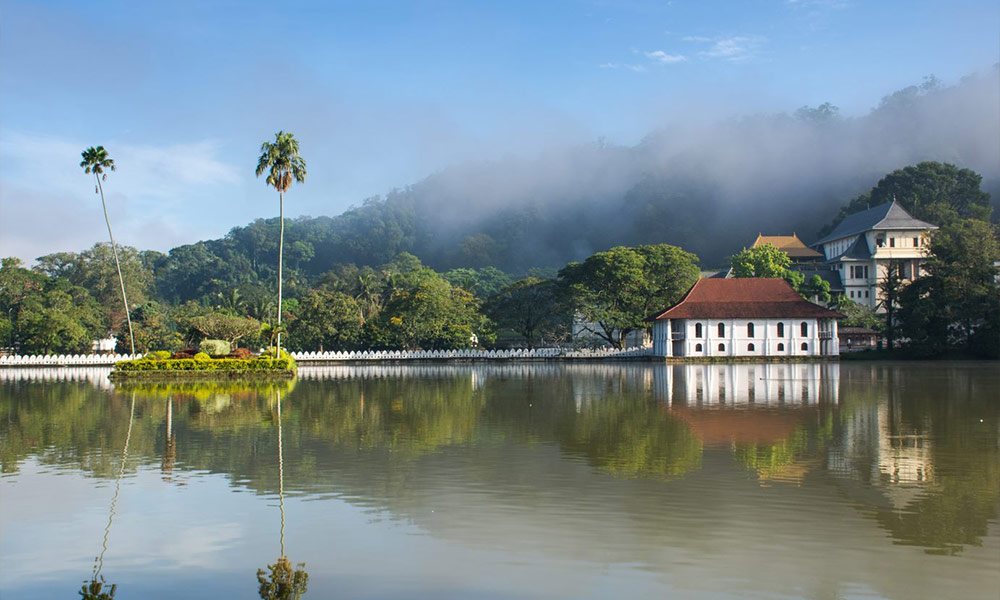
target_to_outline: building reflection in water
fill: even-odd
[[[773,407],[815,405],[819,403],[836,404],[838,400],[839,364],[826,362],[802,364],[772,363],[762,364],[702,364],[668,365],[664,370],[653,370],[654,386],[657,397],[673,406],[701,407],[722,406],[750,406],[755,405]]]
[[[860,481],[879,490],[886,501],[888,509],[902,510],[935,488],[934,444],[929,427],[917,428],[906,424],[902,419],[899,399],[891,397],[879,402],[858,403],[843,419],[841,443],[831,447],[827,459],[828,470],[852,487]],[[880,384],[876,379],[870,383],[876,390]]]

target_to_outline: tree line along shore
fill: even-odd
[[[459,267],[437,272],[406,251],[381,264],[332,263],[318,275],[300,268],[313,247],[299,239],[286,245],[283,218],[235,229],[225,240],[181,247],[166,254],[103,243],[78,253],[61,252],[40,257],[30,270],[15,258],[3,258],[0,267],[0,344],[22,355],[90,351],[94,340],[114,334],[122,352],[183,351],[207,339],[223,340],[233,347],[279,346],[292,351],[379,349],[446,349],[476,347],[529,347],[591,343],[622,347],[629,333],[646,329],[648,316],[678,301],[699,277],[699,256],[668,244],[618,246],[557,268],[542,266],[511,274],[492,266]],[[941,226],[930,237],[924,276],[908,282],[888,279],[880,284],[887,299],[877,311],[840,296],[832,297],[818,278],[803,279],[773,247],[745,248],[729,260],[735,276],[784,277],[805,297],[832,306],[847,317],[841,324],[877,329],[912,357],[952,355],[1000,358],[1000,293],[997,288],[998,228],[991,220],[990,197],[979,189],[981,178],[971,171],[940,163],[923,163],[888,174],[869,192],[848,201],[826,231],[850,214],[895,199],[915,216]],[[282,204],[292,181],[305,181],[305,163],[288,157],[290,135],[279,131],[273,143],[264,143],[257,173],[279,192]],[[88,158],[83,156],[100,185],[108,171],[107,155]],[[587,342],[573,338],[574,323],[588,323]],[[106,167],[94,172],[94,162]]]

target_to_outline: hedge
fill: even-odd
[[[221,371],[225,372],[240,371],[288,371],[297,369],[294,359],[286,358],[276,359],[266,356],[247,359],[232,359],[228,358],[204,360],[188,359],[174,359],[158,360],[146,358],[120,362],[116,364],[116,370],[126,372],[155,371]]]

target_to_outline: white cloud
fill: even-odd
[[[712,38],[707,37],[703,36],[684,36],[681,40],[688,42],[697,42],[702,43],[711,42]]]
[[[654,51],[646,52],[644,56],[660,64],[672,64],[684,61],[688,59],[682,55],[675,55],[669,54],[661,50],[656,50]]]
[[[837,10],[843,9],[849,7],[852,3],[848,0],[786,0],[787,5],[806,7],[825,8]]]
[[[641,65],[622,63],[615,63],[610,62],[599,65],[599,68],[606,69],[622,69],[629,70],[635,72],[642,72],[647,71],[645,67]]]
[[[733,36],[725,38],[715,39],[711,47],[707,50],[700,52],[699,55],[708,58],[725,60],[730,61],[742,61],[754,56],[756,52],[764,42],[765,38],[758,36]]]

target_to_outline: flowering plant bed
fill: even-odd
[[[112,380],[135,379],[179,379],[208,377],[219,378],[295,377],[297,365],[294,359],[283,353],[280,358],[264,355],[247,358],[211,358],[204,354],[191,358],[160,358],[149,356],[140,359],[118,362],[109,376]]]

